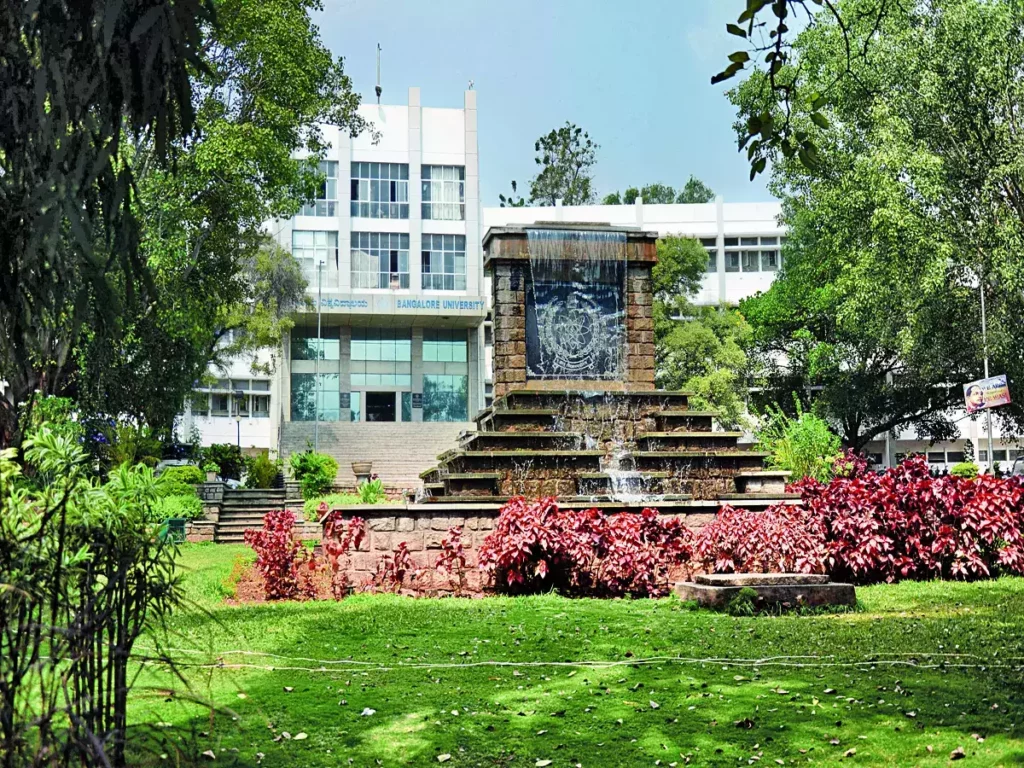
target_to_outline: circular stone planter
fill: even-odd
[[[356,461],[351,464],[352,471],[356,478],[357,485],[368,481],[372,472],[372,462],[368,461]]]

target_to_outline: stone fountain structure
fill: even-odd
[[[740,445],[742,433],[715,429],[716,413],[691,409],[688,393],[655,389],[652,270],[656,263],[656,233],[607,225],[551,223],[527,227],[492,227],[484,237],[485,267],[492,277],[495,403],[476,416],[477,430],[463,435],[457,447],[439,456],[437,466],[423,473],[422,506],[499,504],[513,496],[558,496],[561,506],[614,509],[649,505],[665,513],[703,516],[706,521],[725,503],[754,509],[797,498],[785,493],[785,473],[763,470],[765,454]]]

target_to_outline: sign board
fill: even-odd
[[[351,408],[351,394],[348,392],[339,392],[339,408],[343,410]]]
[[[483,297],[470,296],[454,297],[421,297],[387,294],[353,294],[332,292],[323,294],[319,301],[321,311],[343,314],[376,315],[424,315],[454,317],[462,316],[475,317],[486,314],[486,302]]]
[[[422,409],[423,405],[423,397],[422,393],[414,392],[411,399],[412,401],[412,408],[418,408]]]
[[[1006,375],[1000,375],[964,384],[964,396],[967,413],[971,414],[986,409],[1009,404],[1011,400]]]

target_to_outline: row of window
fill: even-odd
[[[777,272],[781,265],[780,245],[786,240],[777,236],[744,236],[742,237],[726,237],[723,242],[724,250],[724,272]],[[718,251],[716,238],[702,238],[701,243],[708,254],[707,273],[718,273]]]
[[[350,191],[350,216],[363,218],[409,219],[409,166],[403,163],[353,162],[351,166]],[[421,217],[426,220],[465,220],[465,167],[425,165],[421,167]],[[318,169],[325,178],[315,201],[302,207],[301,214],[309,216],[336,216],[338,201],[338,163],[334,161],[322,161]]]
[[[270,407],[270,395],[257,395],[247,394],[239,396],[234,394],[200,391],[194,391],[191,397],[191,407],[192,413],[198,416],[253,418],[268,418]]]
[[[409,235],[405,233],[387,233],[353,232],[351,236],[351,281],[353,289],[408,289],[410,285]],[[429,290],[466,290],[466,238],[462,235],[423,234],[422,238],[420,267],[423,288]],[[310,282],[315,284],[317,264],[333,264],[336,271],[339,267],[338,232],[332,231],[294,230],[292,234],[292,253]]]
[[[217,379],[212,385],[196,388],[200,390],[227,391],[232,393],[243,392],[270,392],[270,379],[224,379]]]
[[[319,375],[319,389],[316,374],[291,373],[291,416],[293,421],[400,421],[407,422],[412,421],[414,399],[412,392],[340,392],[340,375],[331,373]],[[468,420],[468,375],[424,374],[421,403],[423,422],[456,422]]]
[[[350,359],[353,363],[353,372],[358,362],[389,363],[412,363],[412,342],[410,329],[368,328],[351,328]],[[424,362],[468,362],[468,343],[465,331],[423,328],[422,354]],[[291,335],[291,356],[293,360],[340,360],[340,340],[336,338],[317,338],[315,329],[294,328]],[[362,367],[359,372],[366,372],[366,368]]]

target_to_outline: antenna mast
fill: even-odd
[[[380,103],[380,99],[382,91],[380,73],[380,62],[381,46],[378,41],[377,48],[377,82],[375,88],[378,106]]]

